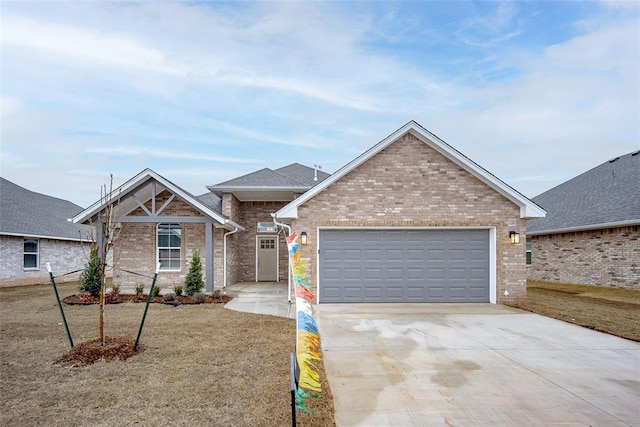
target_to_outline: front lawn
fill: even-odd
[[[527,297],[523,303],[514,306],[549,317],[558,319],[635,341],[640,341],[640,290],[601,287],[569,284],[557,284],[553,283],[529,281],[527,285]]]
[[[2,365],[0,425],[80,425],[89,426],[148,425],[291,426],[289,399],[289,355],[295,344],[295,320],[230,311],[219,304],[185,305],[175,307],[159,304],[150,306],[141,340],[145,350],[125,361],[102,362],[82,368],[65,366],[54,362],[70,349],[50,284],[0,289],[0,360]],[[105,306],[105,336],[136,336],[145,305],[131,302]],[[65,311],[75,345],[98,338],[98,306],[65,306]],[[324,391],[320,399],[307,399],[308,405],[314,412],[311,417],[298,410],[298,425],[334,426],[333,403],[324,372],[321,372]],[[76,293],[76,283],[59,285],[61,298]]]

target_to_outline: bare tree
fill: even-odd
[[[114,194],[113,187],[113,176],[111,173],[108,188],[106,184],[101,187],[100,204],[101,208],[94,218],[91,222],[95,229],[95,234],[92,233],[91,240],[92,251],[97,249],[97,255],[99,266],[99,279],[101,283],[99,297],[99,328],[101,345],[105,344],[104,327],[104,320],[107,268],[113,269],[117,260],[112,254],[111,265],[108,265],[108,261],[109,254],[120,235],[123,229],[118,219],[118,210],[120,199],[120,194]]]

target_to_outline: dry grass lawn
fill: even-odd
[[[600,287],[583,285],[563,284],[529,281],[527,285],[527,296],[525,302],[515,306],[529,311],[621,337],[640,342],[640,290]]]
[[[0,289],[0,353],[1,369],[0,426],[36,425],[99,426],[147,425],[290,426],[289,357],[295,342],[295,320],[235,312],[216,304],[174,307],[158,304],[150,306],[141,342],[147,349],[125,361],[102,362],[82,368],[59,365],[54,362],[70,349],[50,284]],[[124,303],[106,306],[106,336],[135,336],[144,310],[144,304]],[[98,306],[64,306],[75,345],[98,337]],[[320,399],[308,399],[308,407],[315,411],[311,417],[298,410],[298,425],[334,426],[332,397],[325,376],[321,371],[324,391]],[[61,298],[76,293],[76,283],[59,285]]]

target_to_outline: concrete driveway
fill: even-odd
[[[552,426],[640,426],[640,344],[509,307],[485,304],[350,304],[346,305],[317,305],[316,309],[326,372],[334,398],[337,424],[341,426]]]

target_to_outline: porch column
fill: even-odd
[[[206,278],[205,281],[205,292],[213,292],[214,288],[214,258],[214,252],[213,248],[214,244],[213,223],[207,222],[205,225],[205,260],[206,258],[205,273]]]

